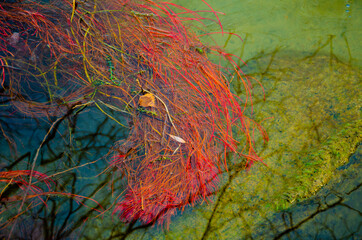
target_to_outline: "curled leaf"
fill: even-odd
[[[172,139],[180,143],[185,143],[187,142],[183,139],[177,136],[176,136],[169,134],[168,134]]]
[[[144,95],[140,96],[139,101],[139,105],[143,107],[156,107],[155,102],[155,98],[153,94],[151,93],[147,93]]]

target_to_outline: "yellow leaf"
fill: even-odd
[[[140,96],[139,101],[139,105],[143,107],[156,107],[155,102],[155,98],[153,94],[151,93],[147,93],[147,94]]]

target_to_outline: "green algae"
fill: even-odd
[[[300,187],[292,189],[295,191],[290,191],[292,201],[297,199],[299,200],[307,197],[314,193],[330,180],[333,175],[334,170],[345,163],[346,163],[349,157],[355,150],[357,146],[362,140],[362,120],[358,120],[355,122],[347,125],[337,134],[328,139],[317,152],[309,154],[305,157],[301,159],[301,163],[304,164],[304,167],[298,176],[297,183]]]
[[[253,239],[310,239],[314,236],[319,239],[348,239],[359,238],[360,228],[360,201],[362,193],[360,189],[362,178],[361,172],[362,168],[361,163],[362,145],[359,145],[356,151],[349,158],[348,162],[333,172],[333,178],[319,191],[314,195],[298,204],[294,204],[288,209],[278,212],[259,225],[252,234]]]

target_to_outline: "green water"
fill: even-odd
[[[245,40],[241,43],[237,37],[232,37],[227,43],[228,35],[213,35],[218,45],[224,46],[227,41],[225,49],[229,52],[241,57],[245,61],[258,56],[278,50],[292,55],[307,56],[315,51],[319,51],[324,54],[328,55],[332,52],[339,58],[344,61],[360,67],[362,63],[362,50],[361,46],[362,38],[362,32],[361,28],[362,18],[362,1],[324,0],[317,1],[309,0],[303,0],[299,1],[291,0],[229,0],[225,1],[213,0],[208,1],[214,10],[225,13],[225,15],[219,15],[224,31],[238,34]],[[209,8],[202,1],[188,0],[175,2],[192,10],[208,10]],[[221,32],[219,24],[209,21],[207,24],[206,32]],[[332,46],[327,44],[331,38],[333,41]],[[214,19],[213,14],[205,15]]]

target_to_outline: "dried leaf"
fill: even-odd
[[[185,143],[187,142],[183,139],[177,136],[176,136],[169,134],[168,134],[172,139],[180,143]]]
[[[147,93],[147,94],[140,96],[139,101],[139,105],[143,107],[156,107],[155,102],[155,98],[153,94],[151,93]]]

